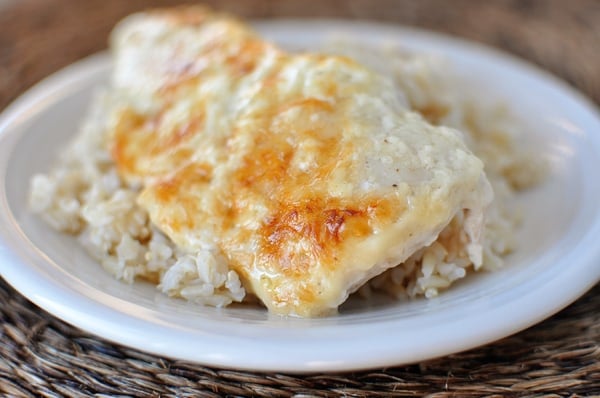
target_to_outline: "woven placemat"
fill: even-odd
[[[180,361],[168,360],[116,345],[67,325],[33,305],[0,279],[0,393],[10,397],[111,396],[170,397],[264,396],[433,396],[590,396],[600,393],[600,284],[557,315],[521,333],[477,349],[414,365],[343,374],[292,375],[221,370]],[[451,1],[338,0],[216,1],[208,3],[247,17],[316,16],[370,19],[425,28],[453,34],[501,48],[540,65],[575,86],[598,104],[600,100],[600,2],[593,0],[501,1],[479,2],[467,0]],[[130,12],[153,5],[173,5],[171,1],[121,0],[0,0],[0,109],[5,106],[28,87],[59,68],[105,47],[107,34],[117,20]]]

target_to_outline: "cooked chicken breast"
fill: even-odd
[[[402,96],[389,80],[346,58],[315,54],[290,54],[265,41],[236,19],[197,7],[137,14],[124,20],[113,33],[112,46],[116,60],[113,86],[123,99],[113,104],[108,136],[112,155],[123,178],[142,187],[138,202],[149,212],[152,222],[183,249],[192,252],[202,250],[217,251],[241,277],[245,287],[252,292],[274,313],[307,317],[323,315],[335,310],[351,293],[374,276],[399,263],[424,246],[431,244],[459,211],[467,215],[464,234],[470,242],[476,242],[491,195],[481,161],[467,150],[458,131],[428,124],[420,115],[406,110]]]

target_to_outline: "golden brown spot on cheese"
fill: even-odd
[[[279,111],[282,112],[294,107],[304,107],[307,111],[316,112],[322,112],[320,111],[329,112],[334,112],[334,107],[331,102],[325,101],[317,98],[311,97],[303,98],[284,105],[280,107]]]
[[[243,160],[242,166],[234,177],[242,186],[258,188],[257,183],[261,185],[267,185],[268,190],[277,188],[272,184],[277,184],[285,179],[288,171],[290,161],[293,154],[293,148],[283,140],[279,140],[266,134],[256,138],[253,150]]]
[[[182,72],[170,76],[170,78],[166,80],[158,91],[158,95],[166,100],[170,100],[172,98],[176,98],[181,94],[183,90],[188,89],[193,89],[197,85],[201,78],[198,73],[191,74],[186,71],[180,71]]]
[[[195,135],[201,132],[204,122],[205,117],[203,104],[196,104],[194,114],[190,115],[182,125],[176,126],[166,134],[159,138],[164,138],[155,141],[155,145],[151,149],[151,153],[154,155],[162,153],[170,150],[174,147],[178,146],[188,140]]]
[[[376,227],[395,221],[392,217],[400,215],[403,209],[398,204],[386,199],[369,199],[345,201],[334,198],[312,198],[298,204],[279,203],[277,211],[258,232],[261,237],[259,248],[259,255],[264,264],[271,264],[288,275],[302,275],[318,263],[326,267],[335,267],[335,261],[344,244],[350,239],[371,235]]]
[[[226,70],[230,72],[231,81],[249,74],[253,71],[268,49],[269,45],[251,35],[245,35],[234,44],[228,41],[226,37],[220,36],[215,36],[203,46],[201,51],[195,60],[186,63],[182,66],[177,64],[173,65],[168,76],[159,91],[161,95],[170,98],[179,96],[183,90],[196,88],[204,80],[210,78],[211,74],[218,74]]]
[[[154,189],[154,194],[157,201],[161,204],[167,204],[176,206],[177,210],[172,213],[168,220],[162,220],[168,228],[173,231],[179,231],[184,227],[190,229],[195,228],[196,218],[200,213],[198,199],[193,193],[204,188],[211,181],[212,175],[212,167],[204,163],[192,163],[178,171],[173,177],[167,178],[157,183]]]
[[[112,156],[120,171],[127,174],[134,174],[138,173],[137,163],[139,154],[139,148],[144,148],[152,142],[154,138],[141,132],[148,119],[134,112],[130,108],[119,113],[117,122],[113,132],[113,145],[111,149]],[[131,145],[134,140],[136,145]]]
[[[179,194],[186,189],[190,190],[196,186],[210,182],[211,178],[212,168],[210,165],[203,163],[192,163],[182,169],[171,178],[166,179],[156,184],[156,198],[162,202],[167,202],[173,200],[177,200]]]
[[[245,187],[249,187],[270,197],[287,198],[291,195],[290,189],[302,188],[307,189],[317,181],[321,181],[330,174],[337,165],[339,156],[344,146],[335,135],[325,131],[329,126],[324,126],[318,121],[314,122],[310,120],[312,115],[320,113],[330,113],[335,110],[334,106],[328,102],[315,98],[303,98],[292,100],[281,105],[278,109],[257,122],[253,128],[264,133],[254,135],[254,141],[242,161],[241,167],[233,174],[233,180]],[[316,146],[313,150],[318,167],[316,171],[308,175],[292,167],[292,159],[297,152],[299,143],[311,139]],[[292,115],[287,113],[293,109],[298,111]]]
[[[142,177],[152,175],[161,170],[155,160],[161,156],[168,156],[169,169],[165,172],[171,172],[188,162],[193,150],[192,148],[186,148],[185,144],[194,136],[202,132],[205,116],[205,106],[203,102],[197,102],[182,123],[169,126],[165,126],[164,115],[167,109],[165,108],[153,115],[141,115],[130,109],[126,109],[119,114],[117,123],[113,132],[113,144],[111,153],[119,171],[123,174]],[[146,164],[154,164],[156,168],[143,167]]]
[[[239,49],[235,53],[228,56],[225,61],[226,66],[230,68],[233,73],[233,76],[246,75],[253,71],[256,67],[257,63],[261,58],[261,56],[265,51],[267,44],[261,40],[252,39],[242,42]]]
[[[334,97],[337,96],[338,92],[338,85],[334,82],[329,82],[326,87],[325,90],[326,95],[330,97]]]

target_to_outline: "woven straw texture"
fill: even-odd
[[[430,396],[436,397],[505,396],[535,396],[558,397],[600,396],[600,284],[557,315],[525,331],[487,346],[420,364],[361,372],[337,374],[292,375],[221,370],[179,361],[168,360],[116,345],[71,327],[31,304],[0,279],[0,395],[14,397],[81,397],[85,396],[194,397],[238,396],[325,397],[335,396],[354,397]],[[414,26],[449,33],[497,47],[531,61],[559,76],[600,104],[600,2],[593,0],[499,1],[479,2],[467,0],[443,1],[343,0],[256,0],[216,1],[206,2],[246,17],[266,17],[283,16],[304,17],[319,16],[369,19]],[[45,76],[80,58],[105,48],[107,34],[117,20],[131,12],[153,5],[174,5],[170,1],[42,0],[0,0],[0,109],[4,107],[26,89]]]

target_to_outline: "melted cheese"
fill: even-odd
[[[406,110],[401,96],[389,81],[347,58],[314,54],[289,54],[257,37],[248,27],[231,18],[196,7],[134,15],[121,23],[112,36],[116,62],[113,86],[123,100],[114,105],[109,132],[109,146],[122,177],[143,186],[138,203],[148,210],[152,221],[180,247],[192,251],[217,247],[241,277],[247,290],[254,292],[273,313],[315,317],[336,309],[362,282],[399,263],[420,248],[433,242],[456,213],[468,207],[479,214],[490,198],[481,162],[466,149],[458,132],[426,123],[420,116]]]

